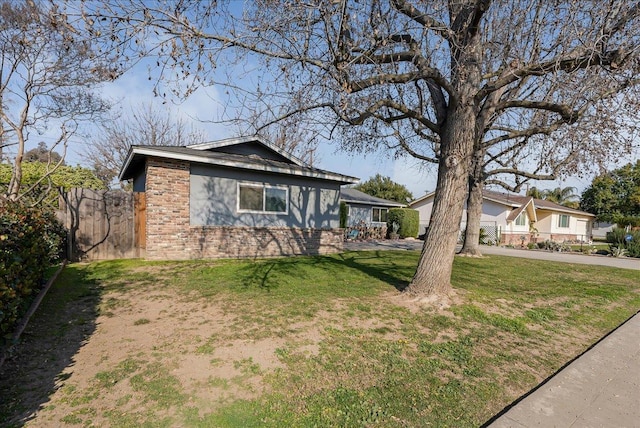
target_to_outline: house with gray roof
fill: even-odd
[[[485,189],[483,193],[483,205],[481,217],[481,228],[490,233],[495,242],[505,244],[521,245],[531,242],[538,242],[548,240],[556,242],[589,242],[592,238],[592,229],[595,216],[586,212],[566,207],[549,201],[511,193],[493,191]],[[407,204],[409,207],[418,210],[420,218],[421,234],[427,228],[429,223],[435,192],[431,192]],[[461,230],[465,230],[466,224],[466,206],[462,217]]]
[[[388,209],[393,208],[403,207],[404,204],[369,195],[353,188],[344,187],[341,192],[341,201],[345,203],[348,210],[347,227],[353,227],[363,224],[370,227],[386,227]]]
[[[357,178],[309,166],[299,159],[260,137],[253,136],[226,139],[183,147],[155,146],[132,146],[119,175],[120,180],[131,180],[136,198],[136,240],[148,259],[183,259],[237,257],[264,257],[303,254],[323,254],[342,251],[343,234],[339,226],[340,189],[342,185],[357,183]]]

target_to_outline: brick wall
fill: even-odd
[[[146,258],[158,260],[167,259],[274,257],[288,255],[311,254],[327,254],[343,251],[343,229],[306,229],[281,227],[269,228],[206,226],[190,226],[189,190],[189,162],[149,158],[146,167],[146,214],[147,218],[146,241]]]
[[[189,162],[182,161],[148,158],[146,168],[146,213],[147,219],[146,238],[147,242],[146,259],[188,259],[189,235]]]

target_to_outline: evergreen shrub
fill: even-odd
[[[61,258],[66,233],[63,227],[57,220],[52,212],[45,211],[40,208],[30,208],[18,203],[4,202],[0,206],[0,344],[10,337],[16,323],[27,310],[32,301],[45,284],[45,272]]]
[[[388,210],[387,223],[387,229],[392,231],[393,223],[397,223],[399,226],[398,233],[400,238],[414,237],[412,238],[418,237],[419,227],[419,214],[417,210],[406,208],[393,208]]]
[[[609,243],[613,253],[613,249],[625,250],[624,254],[630,257],[640,258],[640,230],[625,231],[623,228],[614,227],[611,232],[607,232],[606,237],[606,241]],[[627,235],[631,237],[631,241],[626,239]]]

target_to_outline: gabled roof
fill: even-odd
[[[570,208],[545,200],[537,199],[527,196],[506,192],[500,192],[484,189],[483,192],[483,199],[507,206],[517,210],[512,211],[511,214],[517,211],[514,218],[531,202],[536,210],[546,210],[595,217],[595,215],[582,211]],[[409,207],[424,201],[434,196],[435,191],[428,193],[421,197],[409,203]]]
[[[554,211],[563,212],[571,214],[571,213],[584,215],[588,216],[595,217],[595,215],[587,212],[571,208],[545,200],[538,199],[534,199],[534,202],[537,209]]]
[[[287,152],[281,148],[270,142],[260,136],[242,136],[240,137],[230,138],[208,142],[185,146],[188,148],[197,150],[214,151],[221,151],[222,148],[250,143],[256,143],[275,153],[298,166],[304,166],[305,164],[302,160]]]
[[[276,160],[252,154],[248,155],[228,153],[212,150],[217,142],[201,144],[199,148],[187,147],[163,146],[131,146],[128,155],[119,175],[119,180],[127,180],[133,178],[137,170],[144,166],[144,160],[148,157],[179,160],[202,164],[214,165],[224,167],[289,175],[337,182],[341,184],[353,184],[359,182],[358,178],[316,168],[295,162],[283,154],[284,159],[280,157]],[[236,140],[234,144],[255,143],[256,139],[252,138],[244,141]],[[222,140],[223,142],[219,147],[223,147],[228,140]],[[263,141],[258,142],[266,146]]]
[[[400,207],[404,206],[404,204],[394,201],[387,200],[379,197],[372,196],[360,191],[352,188],[342,188],[340,197],[341,201],[348,203],[354,203],[367,204],[376,206],[391,207]]]
[[[595,215],[579,210],[570,208],[547,200],[534,198],[527,196],[509,193],[502,193],[485,189],[483,192],[483,198],[515,207],[525,205],[531,199],[536,210],[546,210],[590,216],[595,217]]]
[[[518,216],[525,210],[529,213],[529,217],[531,221],[535,222],[537,221],[537,217],[535,209],[534,198],[530,197],[526,197],[526,202],[517,207],[514,208],[506,218],[507,222],[515,221]]]
[[[424,201],[435,195],[435,191],[431,191],[420,197],[408,203],[407,206],[410,207],[414,205]]]
[[[533,198],[530,197],[507,192],[500,192],[483,189],[483,199],[489,200],[493,202],[512,207],[518,207],[527,203]]]

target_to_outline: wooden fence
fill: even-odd
[[[98,260],[142,257],[143,255],[144,230],[140,236],[140,225],[136,226],[136,220],[141,218],[135,214],[137,207],[144,206],[144,194],[134,197],[134,192],[116,191],[98,191],[86,189],[73,189],[68,193],[61,195],[58,217],[68,231],[68,242],[67,257],[71,260]]]

